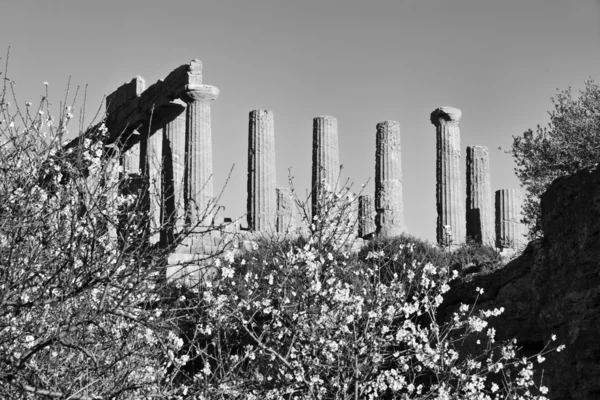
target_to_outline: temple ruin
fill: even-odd
[[[168,261],[171,265],[192,265],[226,245],[233,234],[241,237],[236,243],[265,233],[283,236],[300,232],[296,227],[297,206],[290,188],[276,188],[275,139],[273,110],[254,110],[249,113],[248,138],[247,227],[241,227],[238,221],[220,218],[214,196],[211,109],[212,102],[219,96],[219,89],[202,83],[202,63],[197,59],[174,70],[163,79],[147,87],[143,78],[136,77],[107,96],[107,147],[117,148],[129,186],[123,189],[129,192],[142,191],[147,200],[148,224],[152,232],[149,243],[164,246],[177,244]],[[525,227],[520,223],[522,199],[518,190],[497,190],[495,198],[495,233],[493,223],[489,155],[486,146],[467,146],[466,169],[466,203],[463,197],[460,170],[460,109],[442,106],[431,113],[430,120],[436,127],[436,199],[437,213],[436,238],[441,247],[463,244],[468,236],[481,244],[496,245],[499,249],[519,247],[524,242]],[[392,237],[405,233],[401,156],[400,123],[396,121],[384,121],[376,125],[375,142],[375,191],[358,197],[357,237],[369,239],[375,236]],[[311,216],[318,215],[329,191],[339,190],[340,167],[337,119],[329,115],[313,118]],[[177,241],[185,226],[193,233],[184,240]],[[68,146],[78,145],[87,133],[71,142]]]

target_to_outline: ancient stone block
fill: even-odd
[[[277,213],[276,174],[275,155],[275,141],[273,112],[268,110],[252,110],[249,115],[248,156],[247,199],[247,219],[249,229],[258,232],[274,231]]]
[[[141,76],[137,76],[128,83],[122,85],[106,97],[106,110],[108,114],[114,113],[117,110],[125,106],[126,103],[135,98],[140,96],[145,89],[145,81]]]
[[[404,220],[402,190],[402,179],[400,133],[400,124],[395,121],[385,121],[377,124],[376,149],[375,194],[375,206],[376,214],[375,221],[377,234],[386,237],[398,236],[406,231]]]
[[[433,111],[430,116],[430,122],[436,126],[436,194],[437,220],[436,235],[438,244],[444,246],[457,245],[465,242],[466,232],[466,218],[460,174],[460,135],[459,124],[461,113],[460,109],[449,107],[442,107]]]
[[[375,209],[375,203],[373,195],[360,195],[358,199],[358,236],[362,238],[368,235],[374,234],[376,230],[375,219],[376,212]]]
[[[486,245],[493,246],[495,242],[494,225],[494,216],[492,206],[489,160],[489,155],[487,147],[479,146],[467,146],[466,167],[466,172],[467,200],[466,204],[467,232],[467,236],[475,241]]]
[[[134,174],[140,174],[140,143],[134,145],[125,152],[122,157],[123,169],[125,173]]]
[[[521,221],[522,217],[522,195],[520,191],[516,189],[502,189],[495,192],[496,243],[496,247],[503,249],[510,248],[516,249],[526,245],[526,229],[524,225]]]
[[[324,200],[323,184],[326,184],[330,190],[334,190],[338,189],[338,181],[340,170],[337,119],[331,116],[321,116],[313,119],[313,139],[312,162],[312,209],[313,215],[318,214],[319,204]]]

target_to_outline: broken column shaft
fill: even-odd
[[[332,191],[339,190],[338,185],[338,180],[340,171],[338,137],[337,119],[331,116],[321,116],[313,119],[313,140],[312,163],[312,210],[313,216],[318,215],[321,203],[325,200],[324,198],[325,194],[323,190],[325,184]]]
[[[375,206],[376,214],[375,221],[377,234],[386,237],[397,236],[405,232],[402,191],[401,147],[400,140],[400,124],[395,121],[385,121],[377,124],[376,149],[375,194]]]
[[[525,225],[521,222],[522,216],[522,195],[520,191],[516,189],[503,189],[495,192],[496,243],[496,247],[503,249],[508,248],[516,249],[526,243],[526,230]]]
[[[274,231],[277,212],[276,174],[274,124],[273,112],[268,110],[252,110],[249,115],[248,158],[247,203],[247,216],[248,226],[250,230],[261,232]]]
[[[461,117],[461,110],[450,107],[441,107],[431,113],[430,120],[436,127],[437,146],[436,157],[436,194],[437,220],[436,235],[438,244],[445,246],[461,244],[465,242],[466,232],[466,218],[460,174],[460,140],[459,121]]]
[[[375,220],[375,216],[374,195],[360,195],[358,199],[358,236],[362,238],[368,235],[375,233],[376,229]]]
[[[281,234],[286,234],[292,232],[295,227],[295,205],[291,190],[288,188],[276,188],[277,202],[277,232]]]
[[[194,225],[198,223],[205,225],[210,224],[216,209],[214,202],[213,191],[212,135],[211,130],[211,116],[210,112],[211,102],[218,97],[219,89],[209,85],[196,84],[187,86],[182,98],[187,103],[186,116],[185,155],[184,188],[184,198],[186,221]]]
[[[495,241],[494,228],[494,217],[492,206],[489,160],[489,155],[487,147],[479,146],[468,146],[466,154],[466,184],[467,188],[466,215],[467,220],[466,235],[478,243],[486,245],[493,246]]]

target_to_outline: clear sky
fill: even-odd
[[[461,132],[463,190],[465,169],[464,157],[466,145],[484,145],[490,149],[492,190],[519,187],[512,158],[497,147],[509,148],[513,136],[548,121],[551,97],[559,87],[579,89],[588,77],[600,79],[600,2],[596,0],[365,0],[239,1],[75,0],[0,0],[0,54],[11,46],[9,76],[16,81],[20,101],[38,101],[47,81],[56,105],[62,97],[69,75],[73,85],[88,85],[87,107],[89,115],[99,107],[102,97],[139,74],[150,85],[180,65],[198,57],[204,64],[204,82],[222,89],[212,108],[213,147],[215,188],[222,186],[232,165],[236,166],[224,194],[225,216],[237,217],[245,213],[248,113],[254,109],[274,110],[278,186],[287,186],[288,170],[291,166],[297,188],[303,191],[310,186],[312,117],[330,114],[338,119],[341,164],[356,188],[371,178],[365,192],[372,193],[375,164],[375,125],[382,120],[397,120],[401,123],[405,217],[410,234],[433,241],[435,237],[435,128],[429,121],[429,113],[439,106],[453,106],[462,109]]]

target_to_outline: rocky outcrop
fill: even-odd
[[[522,255],[499,269],[484,271],[469,275],[454,283],[440,308],[440,318],[446,318],[462,303],[474,303],[476,296],[475,288],[480,287],[484,290],[477,303],[477,308],[488,309],[504,307],[506,311],[500,316],[489,320],[496,331],[497,341],[515,337],[522,348],[522,355],[533,354],[541,350],[552,334],[557,334],[557,343],[565,343],[566,349],[559,353],[550,353],[543,364],[535,366],[544,369],[543,382],[550,390],[550,399],[600,399],[600,341],[597,336],[600,329],[600,168],[593,171],[583,170],[571,176],[556,180],[542,197],[542,223],[544,238],[531,242]]]

